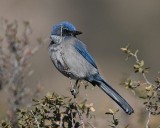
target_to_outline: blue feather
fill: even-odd
[[[77,40],[74,45],[75,49],[87,60],[90,64],[96,68],[97,68],[97,64],[96,66],[95,62],[93,58],[89,53],[86,48],[84,44],[78,40]]]

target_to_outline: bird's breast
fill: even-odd
[[[57,45],[53,44],[55,45],[50,46],[49,51],[50,56],[53,63],[58,70],[63,74],[68,77],[70,77],[69,67],[68,66],[66,62],[66,60],[64,54],[65,54],[63,48],[62,49],[62,44]]]

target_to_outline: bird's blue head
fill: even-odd
[[[62,36],[75,36],[83,33],[81,32],[76,30],[75,26],[72,24],[66,21],[62,21],[64,22],[61,22],[53,26],[51,31],[51,35]]]

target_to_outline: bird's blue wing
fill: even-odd
[[[94,60],[87,50],[85,45],[81,42],[78,40],[77,40],[74,45],[75,49],[85,58],[88,62],[96,68],[97,68],[97,67]]]

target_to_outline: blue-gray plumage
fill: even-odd
[[[86,45],[77,38],[75,36],[81,34],[81,32],[77,31],[75,27],[75,26],[68,22],[64,21],[59,23],[52,28],[51,34],[50,39],[51,37],[51,41],[48,48],[51,59],[56,68],[64,75],[72,79],[75,79],[76,81],[81,80],[85,80],[89,82],[93,85],[97,85],[99,87],[117,103],[127,114],[132,114],[134,111],[130,105],[109,85],[106,83],[100,75],[98,69],[94,60],[87,50]]]

